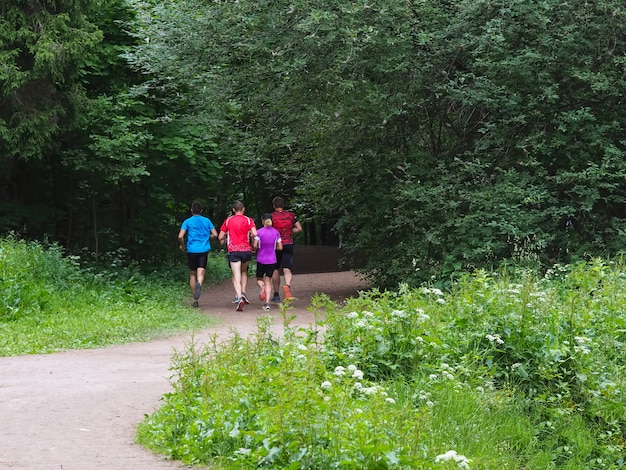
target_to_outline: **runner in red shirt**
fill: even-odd
[[[302,232],[302,227],[300,223],[293,212],[284,209],[284,199],[281,197],[275,197],[272,202],[275,211],[271,214],[273,226],[279,231],[284,249],[276,252],[277,256],[277,268],[273,274],[272,280],[274,291],[272,302],[280,302],[280,297],[279,293],[280,285],[280,271],[282,268],[285,284],[283,288],[285,300],[292,297],[290,289],[293,274],[292,270],[294,251],[294,243],[293,234]]]
[[[246,294],[248,265],[252,257],[252,250],[250,241],[256,237],[257,233],[254,220],[244,215],[245,208],[242,202],[236,201],[232,206],[233,215],[226,219],[222,224],[218,238],[222,244],[227,244],[228,254],[228,258],[232,273],[232,280],[235,293],[235,300],[232,302],[237,305],[236,310],[242,312],[244,304],[250,304]]]

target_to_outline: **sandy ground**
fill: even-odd
[[[105,469],[110,470],[145,470],[181,468],[180,463],[165,460],[135,443],[136,425],[159,407],[160,398],[171,390],[170,369],[172,353],[182,350],[192,339],[198,342],[206,341],[214,335],[226,339],[235,328],[242,336],[255,332],[257,318],[266,314],[262,310],[254,280],[248,288],[251,304],[242,312],[236,312],[232,304],[233,290],[229,281],[204,291],[200,300],[200,311],[219,320],[219,325],[199,332],[146,343],[136,343],[100,349],[70,351],[53,354],[0,358],[0,469],[75,470]],[[350,271],[294,275],[292,292],[299,299],[293,303],[294,324],[309,325],[315,320],[308,308],[311,296],[322,291],[338,302],[367,288],[367,284]],[[276,332],[282,329],[280,318],[277,318]],[[277,315],[279,310],[275,308],[269,313]]]

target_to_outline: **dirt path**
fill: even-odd
[[[100,349],[71,351],[54,354],[0,358],[0,469],[69,470],[145,470],[181,468],[179,464],[152,454],[134,442],[135,428],[145,415],[158,408],[160,397],[171,390],[169,369],[172,352],[183,349],[192,337],[192,333],[147,343],[136,343]],[[220,321],[219,325],[193,334],[195,340],[201,342],[215,334],[226,339],[234,328],[243,336],[256,331],[256,319],[264,314],[258,297],[250,295],[251,303],[241,314],[229,302],[234,294],[229,281],[203,292],[199,308]],[[366,284],[351,272],[297,274],[292,282],[294,295],[298,297],[293,310],[296,315],[295,324],[308,325],[313,322],[313,314],[307,310],[312,294],[324,292],[337,302],[366,288]],[[258,292],[253,281],[248,289],[250,294]],[[276,331],[280,331],[280,318],[277,319]],[[278,315],[278,309],[273,309],[271,314]]]

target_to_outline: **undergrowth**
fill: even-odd
[[[92,348],[135,341],[145,341],[177,332],[199,329],[209,324],[210,319],[190,309],[187,265],[164,266],[158,271],[143,273],[136,264],[128,262],[123,251],[107,255],[101,259],[98,266],[78,256],[66,256],[59,246],[18,240],[8,237],[0,241],[0,356],[46,353],[67,349]],[[207,269],[207,283],[219,281],[227,277],[229,273],[223,255],[210,256],[211,269]]]
[[[269,317],[259,323],[258,334],[250,338],[234,337],[226,344],[191,344],[173,360],[173,391],[163,397],[163,406],[139,426],[139,442],[154,450],[191,465],[209,465],[213,468],[348,469],[616,469],[623,468],[626,451],[626,377],[626,277],[623,264],[596,259],[588,263],[555,267],[544,274],[525,268],[475,273],[460,279],[447,293],[428,285],[416,290],[403,285],[395,292],[370,291],[339,306],[318,295],[312,308],[319,314],[320,324],[308,330],[290,327],[288,306],[283,306],[284,337],[271,334]]]

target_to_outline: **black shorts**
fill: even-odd
[[[277,268],[286,268],[292,270],[294,253],[294,244],[283,244],[283,250],[276,250],[277,260]]]
[[[256,273],[256,278],[261,279],[265,276],[269,277],[271,278],[276,268],[276,264],[265,264],[257,262]]]
[[[249,262],[252,258],[252,254],[249,250],[244,252],[231,252],[228,254],[228,258],[229,262],[233,263],[234,262],[241,262],[245,263]]]
[[[187,257],[188,265],[189,269],[193,271],[197,270],[199,268],[206,269],[208,257],[208,251],[203,253],[187,253]]]

